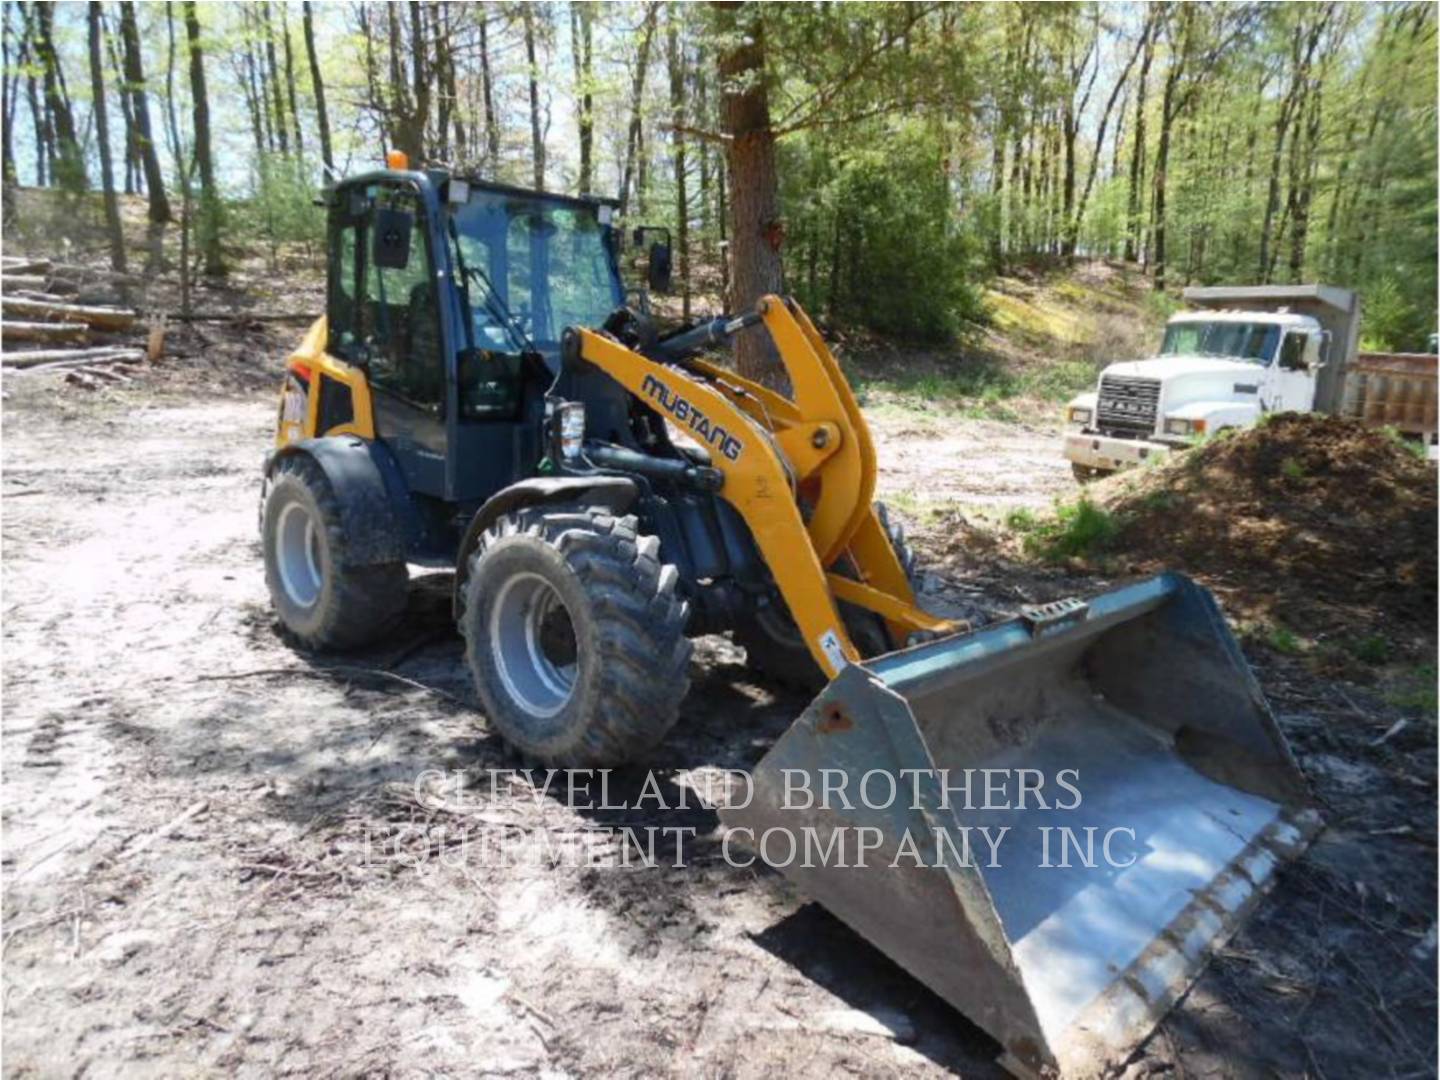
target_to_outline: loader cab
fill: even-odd
[[[559,369],[560,338],[567,325],[598,326],[625,301],[611,201],[553,195],[445,175],[390,169],[354,177],[339,184],[328,194],[328,353],[366,372],[377,435],[390,448],[412,493],[449,504],[473,505],[534,470],[541,458],[543,397]]]

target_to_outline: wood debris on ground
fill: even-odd
[[[0,256],[0,366],[12,375],[64,369],[66,383],[86,390],[129,382],[138,371],[138,363],[158,360],[163,352],[164,317],[146,322],[135,309],[114,303],[78,302],[91,297],[79,296],[81,279],[97,276],[117,285],[126,284],[128,276],[41,258]],[[143,331],[143,341],[132,340]]]

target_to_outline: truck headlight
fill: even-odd
[[[585,406],[583,402],[566,402],[558,407],[558,425],[561,453],[566,460],[574,460],[580,456],[585,432]]]
[[[1206,428],[1206,420],[1200,419],[1167,418],[1165,422],[1165,433],[1173,435],[1184,436],[1204,434]]]
[[[1076,406],[1071,406],[1068,410],[1067,418],[1069,423],[1083,425],[1089,424],[1092,418],[1093,411],[1090,407]]]

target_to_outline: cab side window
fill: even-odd
[[[443,403],[445,381],[439,307],[427,237],[418,200],[411,194],[372,189],[370,205],[334,230],[335,245],[331,253],[331,304],[330,349],[336,356],[366,365],[372,385],[420,406],[437,407]]]
[[[1279,357],[1279,365],[1281,369],[1291,371],[1302,370],[1306,368],[1305,353],[1307,341],[1307,335],[1294,333],[1289,333],[1284,336]]]

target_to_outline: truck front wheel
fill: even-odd
[[[1083,484],[1111,475],[1111,471],[1103,469],[1087,466],[1072,462],[1072,473],[1076,481]]]
[[[661,562],[658,538],[638,533],[636,519],[591,507],[529,507],[501,517],[482,536],[471,559],[460,618],[467,659],[488,719],[508,742],[526,756],[556,766],[613,766],[634,759],[659,743],[676,721],[689,685],[688,668],[691,646],[684,633],[688,607],[678,594],[677,568]]]

